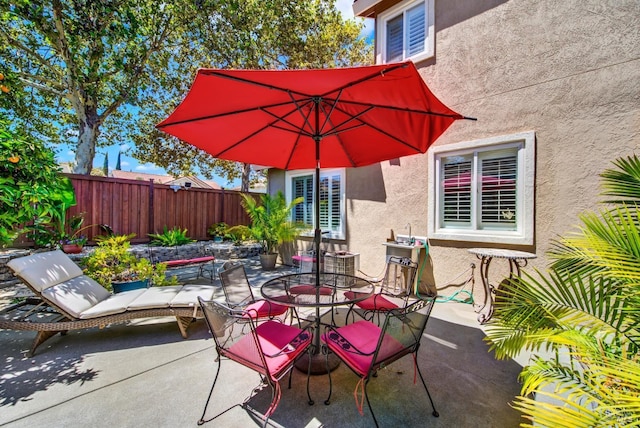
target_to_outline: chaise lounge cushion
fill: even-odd
[[[79,315],[79,319],[88,319],[117,314],[125,312],[130,304],[136,299],[149,290],[147,289],[139,289],[110,295],[109,298],[86,310]]]
[[[171,308],[188,307],[194,307],[198,306],[198,296],[205,300],[212,300],[214,296],[214,288],[210,285],[203,285],[189,284],[184,286],[173,299],[170,304]]]
[[[170,306],[170,302],[172,301],[182,288],[182,286],[166,286],[164,287],[153,287],[149,288],[141,295],[129,304],[127,308],[129,310],[151,309],[156,308],[166,308]]]
[[[30,256],[13,259],[7,265],[20,277],[38,292],[41,292],[47,288],[64,282],[83,274],[82,270],[67,256],[59,250],[56,251],[37,253]]]
[[[56,306],[68,314],[76,318],[83,312],[89,309],[99,303],[108,299],[111,295],[107,290],[91,278],[85,275],[82,275],[58,284],[50,286],[42,291],[42,296],[51,302]]]

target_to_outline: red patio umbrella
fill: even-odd
[[[200,69],[187,96],[169,117],[160,123],[157,128],[205,151],[217,158],[290,170],[315,168],[315,252],[320,255],[319,198],[320,168],[364,166],[386,160],[424,152],[455,120],[466,118],[446,106],[433,95],[411,62],[348,68],[297,70],[242,70]],[[321,279],[316,275],[318,286]]]

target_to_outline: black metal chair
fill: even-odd
[[[289,372],[289,388],[291,388],[291,374],[295,361],[309,349],[312,342],[313,332],[273,320],[268,320],[259,324],[256,321],[257,315],[254,310],[248,311],[255,313],[249,314],[243,310],[237,310],[214,301],[206,301],[199,298],[199,302],[214,340],[218,357],[217,371],[201,417],[198,422],[198,426],[213,420],[237,406],[243,407],[248,401],[230,407],[207,419],[205,417],[220,371],[224,358],[233,361],[259,373],[262,385],[266,384],[271,388],[272,394],[271,404],[265,413],[263,426],[265,426],[279,403],[281,396],[280,380]],[[307,377],[307,393],[310,403],[312,402],[309,390],[309,377]]]
[[[371,321],[363,320],[341,327],[327,326],[321,338],[324,343],[323,351],[327,357],[327,366],[329,352],[333,352],[337,356],[360,378],[356,390],[361,386],[363,395],[377,427],[378,423],[370,403],[367,391],[367,386],[370,380],[377,374],[378,370],[408,355],[413,355],[414,365],[419,375],[433,409],[432,416],[439,417],[417,361],[417,354],[420,347],[420,342],[435,300],[429,300],[419,300],[404,308],[395,309],[387,312],[384,324],[381,328]],[[361,414],[364,400],[356,394],[356,403]],[[330,392],[325,404],[329,404],[332,391],[331,374],[329,370]]]
[[[374,283],[377,288],[376,292],[371,296],[350,306],[349,310],[346,317],[347,323],[350,314],[358,313],[363,319],[370,320],[377,314],[378,318],[378,326],[381,320],[380,315],[392,310],[405,307],[407,306],[418,268],[418,264],[407,257],[390,256],[388,260],[383,275],[380,277],[376,278],[363,275],[364,278]],[[354,298],[357,292],[347,292],[347,297],[351,299]]]
[[[256,316],[257,319],[271,319],[284,315],[283,319],[290,310],[288,306],[272,303],[262,299],[255,298],[243,264],[239,262],[229,261],[224,263],[218,273],[221,282],[227,305],[235,309],[243,309],[246,316]],[[295,315],[297,317],[295,313],[291,308],[291,321]]]

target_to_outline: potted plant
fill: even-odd
[[[69,234],[63,231],[60,232],[60,236],[59,243],[64,253],[80,253],[88,238],[84,235],[79,233],[96,225],[90,225],[82,227],[85,213],[80,213],[70,218],[68,223],[71,233]]]
[[[304,200],[302,197],[295,199],[288,204],[283,193],[279,191],[276,195],[263,194],[260,198],[261,204],[249,194],[242,194],[242,204],[252,222],[249,228],[252,236],[262,245],[261,263],[263,270],[271,270],[275,268],[279,246],[283,243],[293,241],[304,227],[303,225],[290,220],[293,208]]]
[[[131,238],[136,234],[128,235],[114,235],[100,240],[94,252],[83,260],[86,266],[85,273],[109,290],[112,290],[117,293],[138,288],[145,288],[151,285],[157,286],[178,284],[176,277],[166,278],[166,264],[162,263],[153,264],[147,259],[137,257],[129,251]]]
[[[229,227],[225,222],[219,222],[210,226],[207,231],[209,235],[210,235],[214,238],[214,242],[222,242],[227,235],[227,231]]]

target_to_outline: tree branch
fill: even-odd
[[[36,76],[25,73],[19,73],[18,79],[24,84],[42,91],[46,91],[61,97],[66,97],[65,88],[58,83],[44,78],[40,76]],[[39,83],[34,80],[40,80],[43,83]]]
[[[78,102],[82,104],[75,107],[76,113],[79,113],[84,110],[84,101],[85,97],[81,94],[78,80],[76,74],[76,65],[72,57],[65,34],[65,31],[62,20],[62,5],[60,0],[53,0],[53,18],[56,30],[56,40],[59,45],[59,53],[66,64],[66,72],[67,88],[75,94],[70,98],[72,102]]]
[[[0,29],[0,33],[2,33],[6,39],[9,45],[25,52],[28,56],[32,57],[40,64],[44,66],[48,69],[55,72],[56,71],[54,67],[51,67],[51,63],[44,58],[32,49],[21,43],[17,39],[13,38],[8,34]]]
[[[133,75],[128,81],[128,85],[120,91],[118,96],[104,111],[98,118],[99,122],[101,123],[121,105],[128,96],[132,89],[136,86],[143,71],[142,65],[147,63],[151,55],[159,50],[163,45],[164,40],[169,36],[170,24],[172,20],[170,15],[165,22],[164,28],[156,40],[152,42],[150,47],[136,64],[132,66],[135,71]]]

